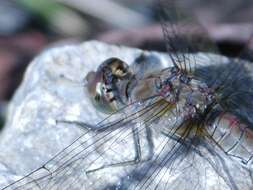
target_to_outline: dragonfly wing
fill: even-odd
[[[195,60],[196,56],[193,54],[200,51],[204,52],[208,51],[213,53],[218,52],[216,46],[209,37],[208,32],[202,24],[198,20],[194,14],[190,13],[191,12],[181,5],[185,4],[185,0],[181,0],[177,1],[173,0],[160,0],[159,7],[162,28],[167,49],[167,50],[174,65],[184,70],[188,70],[188,72],[192,72],[197,63],[202,62]]]
[[[218,188],[225,189],[239,189],[241,188],[250,189],[251,185],[249,174],[246,174],[248,169],[245,169],[236,163],[230,160],[230,158],[213,143],[208,143],[198,138],[198,129],[194,120],[190,120],[170,130],[165,131],[163,136],[159,136],[159,140],[156,139],[154,143],[155,151],[152,160],[142,165],[138,165],[134,171],[128,175],[130,179],[124,179],[120,182],[131,189],[151,189],[149,190],[158,189],[214,189]],[[245,174],[248,178],[244,181],[241,181],[241,179]],[[190,134],[194,136],[195,138],[189,138]],[[204,126],[199,125],[199,128]],[[176,134],[177,131],[180,134]]]
[[[93,174],[88,175],[87,171],[96,169],[96,167],[118,163],[128,160],[134,159],[135,155],[133,142],[132,125],[139,125],[138,129],[142,134],[144,130],[144,122],[151,122],[158,117],[159,113],[163,111],[169,104],[160,97],[150,97],[148,99],[130,104],[121,110],[111,115],[99,123],[93,128],[84,128],[85,133],[41,167],[18,181],[17,181],[3,189],[79,189],[90,185],[90,178],[100,179],[97,188],[102,186],[100,184],[108,184],[105,179],[101,180],[97,175],[95,178]],[[121,150],[125,150],[123,154]],[[91,188],[96,189],[95,186]]]

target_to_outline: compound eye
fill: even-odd
[[[121,79],[126,77],[130,75],[131,73],[129,66],[123,61],[117,58],[110,58],[106,60],[105,60],[101,66],[101,69],[106,68],[110,70],[112,75],[117,78]]]
[[[117,59],[112,65],[112,70],[113,74],[119,77],[123,77],[129,72],[129,68],[127,64],[121,60]]]
[[[116,100],[117,92],[117,85],[118,81],[128,79],[132,74],[127,64],[121,60],[117,58],[110,58],[106,60],[99,66],[99,67],[96,72],[92,72],[88,73],[86,77],[87,85],[86,85],[90,99],[91,99],[94,106],[99,110],[105,113],[111,113],[117,110],[120,105],[120,103]]]
[[[106,91],[102,86],[101,88],[101,84],[97,84],[97,89],[95,95],[90,94],[90,98],[92,101],[93,106],[99,111],[104,113],[109,114],[117,110],[117,105],[110,100],[110,94],[106,92]]]

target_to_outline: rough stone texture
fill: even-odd
[[[82,121],[93,125],[106,116],[98,111],[93,107],[86,94],[81,84],[85,75],[91,70],[95,70],[99,64],[107,58],[112,57],[117,57],[131,64],[142,52],[142,50],[118,46],[113,46],[94,41],[90,41],[77,46],[69,46],[48,50],[35,58],[28,68],[23,81],[10,104],[8,118],[5,128],[1,135],[0,142],[0,189],[12,181],[18,179],[28,173],[39,167],[82,134],[85,132],[74,125],[60,124],[56,124],[55,120],[58,119]],[[197,163],[201,165],[199,173],[187,169],[183,167],[181,173],[184,173],[184,178],[180,179],[180,169],[175,177],[168,176],[171,180],[171,189],[182,189],[185,187],[190,188],[189,184],[195,184],[192,189],[227,189],[234,187],[223,182],[221,178],[216,176],[215,172],[206,166],[202,167],[205,164],[197,155],[196,158],[190,157],[191,163]],[[121,188],[120,183],[127,183],[121,180],[127,177],[126,173],[134,167],[125,168],[127,169],[118,168],[106,170],[98,173],[89,178],[85,177],[77,182],[88,184],[88,189],[99,189],[111,186],[114,190],[116,181]],[[250,189],[252,182],[249,174],[244,171],[239,163],[234,163],[228,160],[228,169],[231,170],[231,175],[238,175],[235,180],[239,185],[245,189]],[[156,57],[160,60],[163,67],[172,65],[167,55],[154,52],[146,52],[147,55],[152,55]],[[206,64],[211,64],[210,59],[199,53],[197,56],[199,60]],[[121,151],[127,151],[131,152],[131,143],[123,145],[118,142]],[[154,138],[155,146],[165,139],[157,134]],[[210,56],[214,59],[227,59],[217,56]],[[192,183],[190,182],[194,176],[198,179]],[[109,158],[113,159],[113,155],[108,154]],[[167,183],[160,180],[160,184]],[[76,189],[81,188],[77,184]],[[98,185],[94,184],[99,180]]]

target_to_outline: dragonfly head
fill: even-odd
[[[106,60],[105,60],[98,68],[96,72],[93,71],[88,73],[86,77],[87,85],[86,84],[88,94],[94,106],[100,111],[106,113],[111,113],[117,111],[120,107],[120,101],[118,85],[117,84],[121,81],[129,78],[132,74],[130,71],[129,67],[126,63],[121,60],[117,58],[110,58]]]

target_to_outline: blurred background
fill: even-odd
[[[158,6],[159,0],[49,0],[0,0],[0,129],[3,125],[6,112],[6,108],[13,94],[21,81],[26,67],[33,58],[44,49],[51,47],[69,44],[77,44],[84,41],[94,39],[110,43],[131,46],[149,50],[166,51],[165,45],[159,19],[161,14]],[[221,53],[228,56],[237,57],[243,50],[243,58],[247,59],[251,59],[253,48],[253,42],[249,40],[253,31],[253,0],[214,0],[211,2],[207,0],[180,0],[180,8],[196,19],[201,25],[194,22],[194,25],[178,34],[197,41],[201,38],[206,38],[216,45]],[[178,23],[183,22],[189,18],[182,17],[182,20],[174,20]],[[204,26],[207,36],[199,31]],[[191,27],[198,28],[192,31]]]

